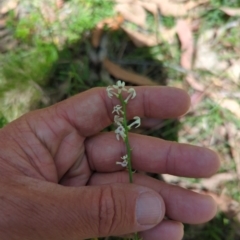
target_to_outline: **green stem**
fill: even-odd
[[[124,141],[125,141],[126,146],[127,150],[127,159],[128,165],[129,181],[131,183],[133,183],[133,175],[132,166],[131,155],[131,151],[132,151],[130,146],[129,139],[128,135],[129,131],[127,124],[126,107],[127,103],[124,100],[121,94],[120,94],[119,98],[121,102],[123,109],[123,126],[125,130],[126,137]]]
[[[140,240],[139,235],[138,237],[138,233],[134,233],[134,240]]]
[[[128,125],[127,124],[126,107],[127,103],[124,100],[121,94],[120,93],[119,99],[123,108],[123,128],[124,126],[126,136],[124,141],[127,149],[127,160],[128,164],[129,182],[132,183],[133,183],[133,175],[131,154],[132,150],[130,146],[128,133],[129,133]],[[134,240],[139,240],[138,233],[134,233]]]

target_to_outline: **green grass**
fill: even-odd
[[[185,225],[185,231],[186,233],[183,240],[212,240],[237,240],[236,236],[235,235],[235,230],[233,227],[233,220],[229,220],[225,215],[221,213],[216,216],[213,220],[206,224],[193,227],[194,226],[191,226]]]
[[[13,11],[9,13],[7,25],[12,32],[19,43],[18,48],[1,55],[0,56],[0,99],[13,98],[11,95],[12,89],[17,89],[28,94],[32,101],[27,100],[26,104],[21,104],[31,106],[22,108],[16,101],[12,104],[16,106],[8,106],[12,99],[1,101],[0,112],[10,121],[32,108],[32,106],[43,106],[52,102],[42,100],[49,91],[49,86],[56,88],[56,84],[61,84],[62,82],[71,81],[70,87],[67,89],[69,95],[79,92],[79,89],[87,79],[89,70],[87,60],[83,57],[79,57],[79,62],[69,56],[66,64],[59,63],[63,56],[62,55],[65,50],[65,55],[72,55],[70,47],[83,38],[85,33],[89,31],[102,19],[109,17],[113,15],[113,6],[112,1],[86,0],[72,0],[67,2],[67,11],[71,11],[71,14],[67,14],[63,21],[47,21],[44,17],[40,8],[39,1],[24,0],[21,4],[31,9],[30,13],[19,20],[17,20]],[[60,70],[55,80],[58,82],[52,85],[52,75],[56,73],[56,69]],[[54,13],[57,20],[60,16],[60,12],[56,9]],[[30,86],[32,92],[28,91]],[[17,94],[15,90],[12,94]],[[40,105],[36,103],[40,101]]]
[[[211,0],[210,2],[211,6],[218,8],[221,7],[225,6],[229,7],[233,7],[238,8],[240,5],[240,0]]]
[[[222,26],[228,22],[231,22],[238,19],[238,17],[230,16],[229,16],[220,9],[222,7],[240,8],[240,1],[238,0],[234,0],[230,1],[226,0],[211,0],[207,10],[203,11],[201,18],[203,20],[202,27],[203,31],[205,29],[209,29],[214,27],[218,27]]]
[[[8,123],[6,118],[2,115],[0,117],[0,128],[4,127],[7,123]]]

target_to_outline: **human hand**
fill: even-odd
[[[161,240],[177,240],[183,237],[183,228],[181,222],[195,224],[207,221],[213,217],[216,211],[216,206],[211,197],[202,195],[138,174],[134,174],[134,184],[128,184],[128,174],[116,163],[125,152],[124,145],[121,141],[116,141],[116,134],[99,132],[113,122],[112,107],[117,104],[117,99],[108,99],[105,88],[95,88],[47,108],[28,113],[0,130],[0,233],[1,239],[23,239],[27,240],[50,239],[81,239],[104,236],[128,234],[134,232],[140,232],[144,240],[156,240],[161,236]],[[167,173],[180,176],[191,177],[209,177],[219,168],[219,157],[210,150],[185,144],[180,144],[137,134],[130,134],[130,143],[133,150],[132,155],[133,166],[136,170],[159,173]],[[128,115],[129,119],[135,116],[154,118],[175,118],[185,113],[189,106],[189,98],[185,92],[178,89],[166,87],[136,87],[137,97],[128,103]],[[170,220],[164,219],[166,215]]]

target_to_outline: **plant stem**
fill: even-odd
[[[127,103],[124,100],[122,96],[122,94],[120,94],[119,99],[123,108],[123,128],[124,126],[126,136],[124,141],[127,149],[127,160],[128,164],[129,182],[132,183],[133,183],[133,172],[132,167],[131,154],[132,150],[130,146],[128,132],[129,134],[129,129],[127,124],[126,107]],[[138,233],[134,233],[134,240],[139,240]]]
[[[132,151],[130,146],[129,139],[128,135],[129,131],[127,124],[126,107],[127,104],[126,103],[123,98],[121,94],[120,94],[119,98],[121,102],[123,109],[123,124],[125,131],[126,135],[125,142],[127,150],[127,159],[128,165],[129,181],[131,183],[133,183],[133,173],[132,168],[131,155],[131,151]]]
[[[140,239],[137,232],[135,233],[134,234],[134,240],[140,240]]]

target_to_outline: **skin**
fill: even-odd
[[[144,240],[166,239],[177,240],[181,239],[183,235],[183,223],[198,224],[209,220],[216,214],[216,205],[211,197],[195,193],[175,186],[171,186],[165,183],[137,173],[134,174],[134,184],[128,184],[128,173],[120,166],[115,164],[125,153],[125,148],[122,141],[117,141],[114,133],[103,133],[102,130],[113,122],[112,108],[119,102],[115,99],[108,99],[105,88],[96,88],[74,96],[67,100],[47,108],[31,112],[16,120],[0,130],[0,233],[1,239],[36,239],[85,239],[93,237],[116,235],[125,235],[135,232],[140,232]],[[130,134],[130,141],[133,151],[132,159],[134,168],[141,171],[164,173],[188,177],[208,177],[215,173],[219,166],[219,156],[209,149],[166,141],[146,136]],[[177,117],[183,115],[188,110],[190,103],[189,97],[183,90],[167,87],[136,87],[137,96],[129,102],[127,115],[130,120],[135,116],[160,119]],[[154,207],[153,200],[158,204]]]

